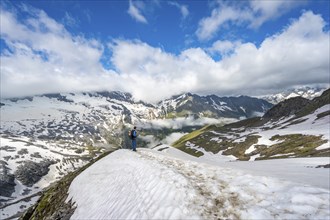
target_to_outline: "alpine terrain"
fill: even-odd
[[[89,93],[49,94],[21,98],[1,99],[1,135],[0,186],[1,218],[8,218],[20,213],[36,202],[42,190],[63,177],[67,174],[76,170],[107,151],[120,148],[130,148],[130,143],[126,133],[134,125],[138,125],[139,137],[139,147],[153,146],[159,143],[170,143],[187,133],[200,128],[209,123],[222,124],[257,115],[261,115],[272,106],[267,101],[250,97],[223,97],[211,96],[203,97],[191,94],[185,94],[154,104],[134,101],[133,97],[128,93],[116,92],[97,92]]]
[[[330,1],[280,0],[248,0],[240,1],[218,0],[150,0],[48,1],[0,0],[0,219],[42,220],[119,219],[185,219],[263,219],[315,219],[330,220],[330,25]]]
[[[328,89],[320,96],[310,100],[300,97],[291,98],[272,107],[261,117],[252,118],[224,125],[209,125],[184,136],[171,145],[159,145],[150,149],[139,148],[137,153],[124,148],[113,152],[87,167],[65,177],[54,186],[46,190],[35,206],[24,215],[24,219],[43,218],[65,218],[78,219],[82,218],[107,219],[215,219],[221,218],[242,219],[326,219],[330,218],[329,205],[329,154],[330,90]]]

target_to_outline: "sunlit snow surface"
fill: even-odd
[[[215,219],[219,218],[234,219],[330,219],[329,204],[329,185],[320,186],[303,177],[299,182],[284,175],[281,179],[269,176],[264,172],[251,171],[245,165],[245,170],[239,168],[232,168],[230,164],[238,164],[242,162],[229,162],[224,159],[212,164],[211,158],[194,158],[170,147],[161,152],[149,149],[138,149],[137,153],[127,150],[119,150],[100,160],[77,177],[70,186],[68,201],[72,198],[75,203],[76,209],[71,219]],[[320,171],[319,175],[324,176],[318,180],[323,182],[329,178],[329,169],[323,168],[315,168],[316,165],[323,164],[330,158],[308,158],[305,163],[304,157],[299,159],[273,160],[273,166],[280,166],[285,167],[288,163],[290,172],[302,169],[312,177],[317,177],[316,173]],[[259,170],[269,171],[269,166],[259,165]],[[159,150],[168,146],[164,145],[158,147]],[[256,160],[247,163],[257,164]],[[297,166],[289,165],[296,162]]]

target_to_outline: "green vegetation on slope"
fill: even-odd
[[[258,117],[253,117],[255,118],[251,118],[243,120],[233,123],[225,125],[224,128],[248,128],[261,126],[265,124],[268,120],[266,120],[262,118]]]
[[[240,160],[249,160],[250,158],[250,156],[245,154],[245,151],[254,144],[258,143],[258,138],[259,140],[260,136],[252,135],[248,135],[250,136],[245,137],[245,140],[240,142],[227,141],[220,143],[223,148],[227,148],[226,149],[223,153],[223,155],[232,155],[239,159]]]
[[[277,135],[273,136],[270,140],[275,141],[280,141],[279,143],[272,145],[268,147],[264,147],[260,152],[260,158],[256,158],[259,160],[265,159],[286,158],[291,156],[295,157],[318,156],[330,156],[329,151],[317,151],[314,149],[327,142],[326,140],[322,140],[322,136],[309,135],[295,134],[291,134],[289,135],[281,135],[283,136]]]
[[[210,126],[206,126],[198,130],[196,130],[182,137],[177,141],[173,143],[173,146],[185,152],[194,156],[199,157],[203,155],[203,153],[190,148],[186,146],[186,143],[191,140],[192,140],[197,137],[201,134],[205,132],[208,128]]]
[[[207,126],[184,136],[173,144],[173,146],[187,153],[198,157],[203,155],[203,153],[195,149],[193,149],[187,144],[188,142],[197,148],[203,149],[206,151],[216,154],[221,151],[221,155],[232,155],[238,158],[238,160],[249,160],[251,156],[259,154],[258,160],[282,158],[295,157],[320,156],[330,156],[330,149],[318,150],[315,149],[328,141],[321,138],[322,136],[296,134],[281,135],[275,135],[269,140],[273,141],[277,141],[278,143],[269,146],[257,144],[260,137],[257,133],[251,133],[245,136],[240,136],[240,131],[229,129],[228,126],[218,127],[213,125],[211,126]],[[250,153],[245,153],[253,144],[256,149]]]

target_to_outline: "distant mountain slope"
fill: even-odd
[[[56,94],[52,94],[16,99],[1,100],[4,105],[1,108],[1,127],[0,132],[10,134],[21,135],[32,138],[45,139],[70,140],[75,142],[80,141],[96,142],[111,143],[109,142],[120,144],[116,140],[121,131],[117,130],[126,124],[130,124],[142,118],[147,119],[151,119],[157,117],[158,113],[156,108],[152,106],[134,102],[130,94],[117,92],[102,92],[104,93]]]
[[[320,96],[310,101],[300,97],[293,98],[280,103],[271,108],[263,117],[256,117],[219,127],[215,125],[208,126],[184,136],[173,144],[176,147],[195,156],[201,156],[209,152],[216,154],[229,156],[241,160],[255,160],[294,157],[319,156],[330,156],[330,136],[329,132],[330,116],[330,88]]]
[[[330,103],[330,89],[324,91],[321,96],[317,97],[310,102],[299,111],[296,115],[299,117],[304,116],[308,114],[310,114],[317,110],[319,108],[325,105]],[[328,113],[329,115],[329,111],[327,111]]]
[[[119,144],[121,132],[123,127],[138,123],[146,120],[194,116],[195,117],[228,118],[248,118],[253,116],[262,114],[272,106],[268,102],[258,99],[244,96],[238,97],[221,98],[216,96],[201,97],[196,95],[186,94],[161,102],[158,106],[142,102],[135,102],[130,94],[118,92],[98,92],[94,93],[89,93],[49,94],[38,96],[22,98],[1,99],[1,124],[0,133],[18,135],[22,135],[26,137],[42,139],[49,139],[95,142]]]
[[[254,117],[260,115],[262,115],[273,105],[268,102],[261,99],[254,98],[246,96],[232,97],[219,97],[214,95],[204,96],[200,96],[193,94],[188,93],[179,96],[175,96],[170,99],[165,100],[159,103],[161,109],[163,114],[168,118],[191,115],[195,115],[196,117],[200,117],[200,116],[217,118],[221,117],[228,118],[234,118],[238,119]]]
[[[291,115],[295,114],[311,102],[311,101],[302,97],[295,97],[283,101],[279,103],[266,112],[263,117],[266,118],[270,118],[274,119],[276,118],[287,117]]]

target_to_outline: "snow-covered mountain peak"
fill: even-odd
[[[287,99],[288,99],[299,96],[310,100],[321,95],[322,93],[326,88],[320,87],[313,88],[309,87],[301,87],[299,88],[291,89],[280,93],[272,94],[264,96],[259,97],[273,104],[276,104]]]

